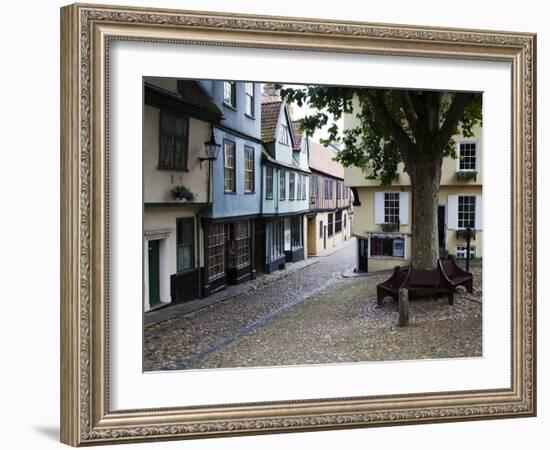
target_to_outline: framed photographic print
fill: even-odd
[[[76,4],[61,9],[62,103],[62,333],[62,441],[73,446],[97,444],[531,416],[536,414],[535,283],[535,136],[536,36],[532,34],[136,8]]]

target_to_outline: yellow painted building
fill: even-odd
[[[370,169],[353,167],[345,169],[345,185],[353,189],[354,195],[354,233],[358,242],[358,270],[371,272],[390,269],[398,265],[402,266],[410,264],[412,232],[412,199],[410,179],[401,162],[398,166],[396,179],[388,186],[382,186],[380,180],[365,178],[371,174]],[[474,137],[469,139],[459,135],[452,137],[456,144],[457,160],[450,157],[444,159],[442,167],[441,185],[439,193],[438,220],[440,255],[450,254],[459,259],[466,257],[466,249],[465,230],[468,225],[474,230],[474,236],[471,241],[471,257],[482,258],[483,254],[483,159],[482,128],[478,127],[474,129]],[[345,127],[354,127],[355,117],[347,116],[344,123]]]

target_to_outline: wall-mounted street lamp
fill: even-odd
[[[217,159],[221,146],[221,145],[216,142],[214,132],[214,128],[212,125],[211,128],[210,139],[204,143],[206,153],[207,157],[199,157],[200,165],[202,169],[202,162],[205,161],[213,162]]]
[[[205,149],[207,157],[199,157],[200,165],[201,170],[203,161],[208,161],[209,170],[208,173],[208,195],[207,202],[211,204],[212,198],[213,184],[212,175],[212,163],[217,160],[221,145],[217,143],[215,139],[214,128],[212,123],[210,131],[210,137],[208,141],[204,142]]]

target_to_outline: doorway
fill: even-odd
[[[358,239],[358,270],[364,272],[368,272],[368,254],[369,256],[368,247],[368,239]]]
[[[446,250],[446,205],[438,205],[438,243],[439,247],[440,255],[444,254]]]
[[[151,307],[160,303],[160,275],[159,246],[160,240],[150,240],[148,243],[148,258],[149,304]]]

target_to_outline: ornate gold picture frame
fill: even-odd
[[[535,34],[332,21],[312,19],[74,4],[61,9],[61,384],[61,441],[74,446],[144,441],[408,424],[534,416],[536,412],[536,192],[535,139],[536,38]],[[511,218],[511,384],[509,388],[299,400],[226,404],[149,409],[112,410],[109,399],[109,272],[108,268],[109,246],[108,232],[109,186],[109,48],[117,40],[273,49],[463,60],[508,62],[511,66],[512,129]]]

